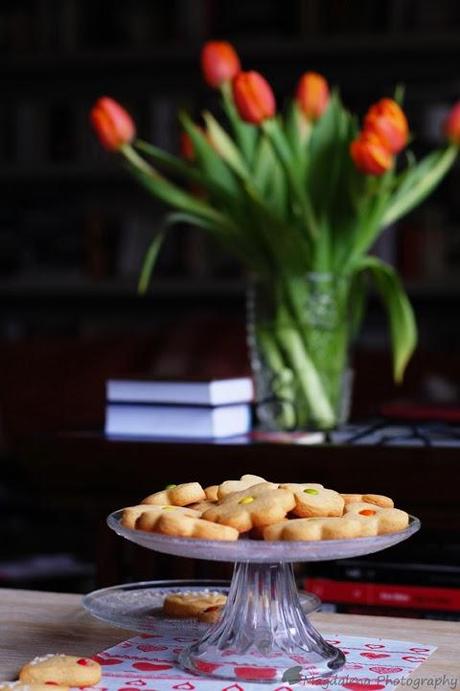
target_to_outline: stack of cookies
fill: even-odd
[[[176,485],[169,485],[163,490],[148,496],[138,505],[123,509],[121,523],[128,528],[178,537],[186,537],[207,540],[236,540],[241,537],[273,541],[286,540],[319,540],[367,537],[400,531],[408,526],[410,516],[404,511],[394,508],[393,500],[385,496],[373,494],[342,494],[317,483],[273,483],[254,475],[245,475],[236,481],[225,481],[221,484],[203,488],[198,482],[192,482]]]

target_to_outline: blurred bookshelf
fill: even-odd
[[[169,306],[183,297],[187,304],[225,299],[239,308],[243,301],[243,280],[237,265],[196,230],[184,227],[172,231],[165,244],[150,297],[136,298],[136,283],[145,250],[160,226],[164,209],[133,183],[114,158],[102,150],[89,128],[88,112],[95,99],[106,92],[121,101],[134,115],[140,136],[177,153],[179,136],[177,113],[183,107],[197,117],[203,108],[219,109],[218,98],[201,81],[198,52],[203,41],[213,36],[234,41],[244,63],[266,73],[284,102],[302,71],[310,68],[323,72],[332,84],[339,83],[345,102],[360,114],[380,95],[390,95],[398,81],[407,84],[405,105],[411,125],[418,136],[413,147],[417,155],[440,143],[440,124],[450,104],[460,96],[460,6],[454,0],[384,0],[376,4],[365,0],[248,0],[244,3],[222,0],[135,0],[118,2],[79,0],[3,0],[0,9],[0,183],[3,202],[0,209],[0,300],[19,310],[21,304],[47,297],[76,299],[93,310],[95,297],[103,312],[106,304],[124,297],[128,312],[137,298],[145,304]],[[444,185],[425,205],[382,236],[375,251],[398,267],[411,295],[423,308],[460,297],[460,203],[457,192],[459,173],[458,165]]]

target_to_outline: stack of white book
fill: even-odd
[[[125,379],[109,380],[106,386],[106,406],[105,433],[110,436],[124,436],[165,438],[214,439],[249,433],[251,426],[251,402],[253,398],[253,388],[251,378],[234,378],[208,381],[178,381],[129,380]]]

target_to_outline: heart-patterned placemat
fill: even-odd
[[[235,676],[264,680],[264,684],[242,681],[228,682],[194,676],[181,670],[176,663],[177,657],[185,645],[189,645],[192,641],[185,637],[157,633],[139,635],[98,654],[95,658],[103,667],[103,676],[95,691],[293,691],[300,688],[331,687],[336,686],[352,691],[380,691],[386,688],[394,689],[400,679],[406,677],[429,657],[437,647],[413,642],[329,634],[325,637],[328,642],[341,648],[346,657],[346,664],[336,676],[320,680],[296,679],[295,664],[301,665],[305,661],[298,657],[290,658],[290,665],[294,665],[286,682],[267,683],[274,671],[266,662],[262,664],[257,654],[248,655],[243,659],[233,660]]]

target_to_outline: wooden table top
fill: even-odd
[[[98,622],[85,613],[80,604],[81,596],[77,595],[20,590],[0,589],[0,679],[16,679],[20,667],[35,656],[55,652],[86,656],[92,655],[130,637],[130,632]],[[434,645],[438,647],[434,654],[413,673],[411,677],[425,680],[422,686],[413,685],[412,688],[445,689],[460,689],[460,622],[449,622],[319,613],[312,616],[316,626],[322,631],[354,635],[373,635]],[[435,686],[435,678],[444,676],[449,678]],[[452,679],[456,679],[456,687],[452,683]]]

